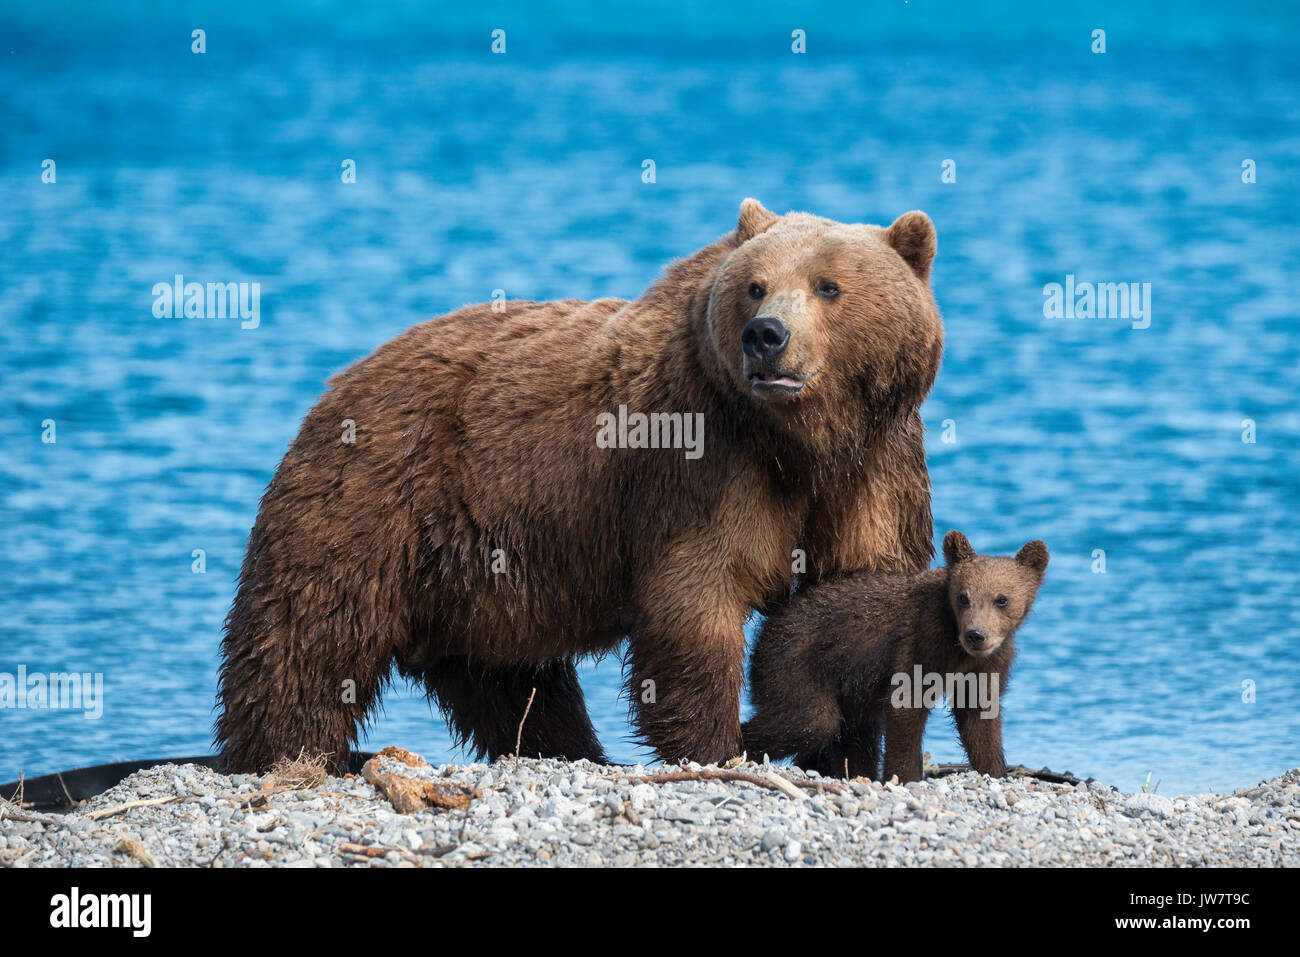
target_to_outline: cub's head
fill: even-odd
[[[948,573],[949,601],[958,625],[957,637],[964,651],[974,657],[985,657],[996,651],[1017,629],[1029,613],[1044,575],[1049,559],[1048,549],[1041,540],[1030,541],[1013,558],[977,554],[962,532],[952,530],[945,536],[943,547]]]
[[[942,349],[942,324],[928,284],[936,243],[933,225],[924,212],[907,212],[888,227],[840,223],[805,213],[773,214],[752,198],[742,202],[734,249],[720,267],[708,303],[708,332],[715,354],[735,388],[780,417],[800,416],[810,423],[834,414],[865,420],[918,405],[928,392],[938,371]]]

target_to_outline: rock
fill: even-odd
[[[1136,792],[1128,797],[1125,803],[1125,811],[1134,816],[1139,816],[1141,812],[1146,811],[1159,818],[1167,818],[1175,813],[1173,801],[1167,797],[1148,792]]]

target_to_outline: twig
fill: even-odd
[[[516,742],[515,757],[518,758],[520,751],[522,735],[522,730],[530,711],[535,696],[536,688],[533,687],[524,712],[518,727]]]
[[[384,857],[391,852],[395,852],[401,855],[407,855],[411,853],[400,848],[371,845],[363,845],[349,842],[342,843],[339,849],[341,853],[371,859]]]
[[[137,800],[91,812],[85,815],[87,820],[97,820],[136,808],[161,805],[181,801],[185,796],[177,795],[164,798],[160,798]]]
[[[664,772],[653,775],[638,776],[618,775],[619,778],[635,783],[661,784],[684,781],[700,781],[711,780],[748,783],[785,794],[798,800],[806,800],[807,796],[796,784],[776,774],[766,776],[731,770],[714,770],[702,769],[697,771]],[[831,789],[829,783],[798,782],[804,786],[821,786]]]
[[[415,852],[421,855],[433,857],[441,857],[455,850],[460,845],[454,844],[445,844],[435,846],[431,848],[421,848]]]
[[[0,797],[0,821],[5,819],[30,823],[39,823],[48,825],[58,823],[58,819],[54,817],[32,813],[25,810],[19,805]]]
[[[68,807],[76,807],[77,802],[73,800],[68,790],[61,774],[56,774],[62,789],[68,802]]]
[[[239,807],[246,810],[251,809],[255,806],[253,802],[260,798],[262,799],[262,803],[265,804],[265,798],[269,796],[293,790],[296,788],[288,786],[272,786],[274,787],[264,788],[252,794],[246,799],[237,803]]]
[[[225,852],[229,845],[229,838],[228,837],[223,837],[221,847],[213,857],[209,861],[207,867],[212,868],[216,862]]]

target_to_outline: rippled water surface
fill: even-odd
[[[103,672],[104,715],[0,710],[0,779],[101,761],[209,751],[219,632],[261,491],[327,376],[415,322],[504,289],[511,298],[636,296],[667,263],[731,229],[742,196],[845,220],[886,222],[911,207],[928,211],[940,232],[934,283],[948,331],[945,365],[923,412],[928,425],[937,536],[960,526],[980,549],[1006,552],[1040,536],[1053,558],[1004,706],[1008,757],[1138,787],[1149,773],[1164,793],[1234,788],[1300,764],[1300,538],[1300,340],[1295,302],[1300,141],[1296,67],[1281,34],[1210,50],[1187,39],[1094,55],[1067,30],[1033,43],[845,43],[797,58],[780,37],[768,47],[652,41],[624,50],[596,44],[530,44],[524,29],[504,58],[479,45],[257,32],[210,36],[206,56],[156,28],[61,35],[55,26],[9,26],[0,67],[6,102],[0,141],[0,290],[4,416],[0,416],[0,670]],[[193,280],[260,282],[262,323],[153,317],[151,287],[180,273]],[[1080,281],[1151,283],[1150,328],[1119,319],[1045,319],[1042,286],[1073,274]],[[444,758],[454,756],[443,724],[419,695],[397,687],[368,737]],[[591,708],[613,756],[646,757],[631,741],[615,659],[584,671]],[[961,755],[946,718],[933,721],[926,748],[943,761]],[[56,159],[57,183],[41,183],[43,159]],[[356,160],[356,184],[339,181],[343,160]],[[1245,158],[1256,161],[1258,182],[1241,182]],[[956,162],[957,182],[940,182],[943,160]],[[191,573],[194,549],[206,552],[206,574]],[[644,159],[656,161],[656,183],[642,183]],[[45,419],[56,422],[57,443],[41,442]]]

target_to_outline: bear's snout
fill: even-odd
[[[988,657],[997,651],[1001,646],[1005,636],[998,634],[991,634],[984,626],[973,625],[960,633],[960,644],[964,652],[970,656],[978,659]]]
[[[764,363],[776,359],[784,351],[790,340],[790,334],[784,323],[775,317],[759,316],[749,321],[742,330],[741,342],[744,353],[754,359]]]
[[[764,398],[796,396],[804,387],[804,379],[797,371],[785,368],[787,348],[791,340],[791,331],[784,321],[774,316],[767,315],[753,318],[742,328],[741,343],[744,356],[744,374],[749,381],[755,394]]]

